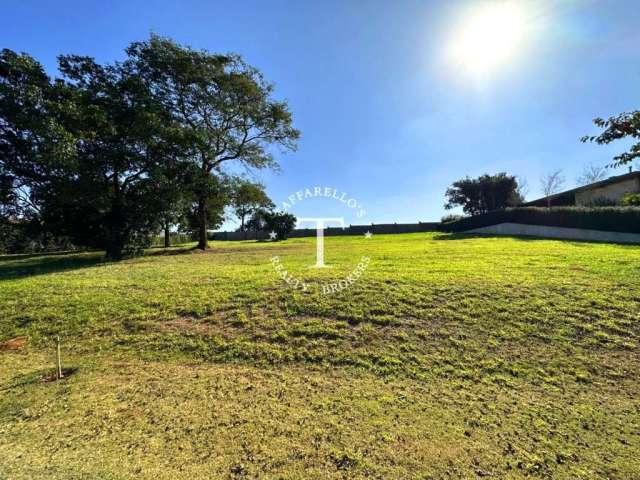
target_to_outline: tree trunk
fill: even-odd
[[[124,242],[123,230],[124,226],[122,205],[121,190],[117,173],[115,171],[113,179],[114,194],[109,217],[109,232],[106,249],[106,258],[113,260],[121,260],[123,256]]]
[[[243,213],[241,216],[241,227],[240,229],[243,233],[245,230],[245,215],[247,215]]]
[[[123,243],[122,226],[120,212],[116,210],[112,212],[110,226],[109,236],[106,247],[106,257],[111,260],[121,260],[123,256],[124,242]]]
[[[208,247],[207,224],[207,218],[206,199],[199,199],[198,210],[199,230],[198,235],[198,248],[205,251]]]
[[[112,235],[112,239],[107,245],[106,250],[106,255],[107,259],[117,261],[122,259],[122,246],[117,239],[113,237],[117,237],[117,235]]]
[[[169,248],[171,244],[170,237],[170,225],[168,221],[165,221],[164,226],[164,248]]]

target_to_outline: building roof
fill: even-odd
[[[577,193],[590,190],[636,178],[640,178],[640,171],[634,171],[623,175],[613,176],[603,180],[568,190],[527,202],[522,205],[527,206],[533,206],[541,203],[545,203],[549,200],[559,199],[563,197],[573,196]]]

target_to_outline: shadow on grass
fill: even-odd
[[[52,273],[56,273],[112,263],[104,257],[104,252],[100,251],[84,252],[59,252],[28,254],[0,255],[0,281],[23,278]],[[198,251],[197,246],[190,246],[159,248],[148,249],[142,257],[170,256],[188,254]]]
[[[8,391],[16,388],[27,387],[31,385],[64,381],[79,370],[75,367],[67,368],[62,369],[63,376],[60,380],[57,377],[55,368],[53,366],[49,368],[40,369],[14,378],[4,385],[0,385],[0,391]]]
[[[33,253],[15,254],[0,254],[0,262],[4,261],[19,260],[24,260],[33,258],[46,256],[48,257],[69,255],[85,253],[90,252],[86,250],[66,250],[68,251],[44,252]]]
[[[91,267],[105,262],[104,253],[95,251],[95,252],[72,253],[66,252],[59,252],[44,254],[8,255],[4,255],[0,256],[0,281],[4,280],[15,279],[33,276]]]
[[[41,369],[25,374],[19,376],[12,379],[6,384],[0,386],[0,391],[7,391],[16,388],[23,387],[44,382],[45,379],[54,372],[53,366],[52,368]]]
[[[145,252],[144,256],[148,257],[161,256],[169,256],[186,254],[191,253],[198,250],[197,246],[179,246],[175,247],[171,247],[167,248],[161,247],[153,247]]]

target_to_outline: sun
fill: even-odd
[[[451,55],[457,64],[475,74],[485,74],[490,72],[513,57],[520,47],[525,33],[525,26],[523,4],[503,1],[485,4],[471,11],[458,27],[451,42]]]

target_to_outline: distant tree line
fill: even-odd
[[[274,206],[264,191],[264,187],[232,173],[239,166],[248,169],[276,168],[273,146],[285,151],[295,150],[299,133],[292,125],[292,116],[286,102],[273,99],[273,88],[259,71],[234,54],[220,55],[183,46],[171,40],[153,35],[147,41],[131,43],[123,61],[101,64],[86,56],[63,55],[58,58],[59,77],[49,78],[41,64],[29,55],[5,49],[0,52],[0,235],[18,251],[16,246],[32,240],[62,248],[67,244],[104,249],[112,260],[141,251],[148,243],[151,234],[164,230],[167,240],[173,227],[196,234],[200,249],[208,248],[207,232],[223,223],[225,208],[230,207],[240,220],[242,230],[256,212],[271,212]]]

